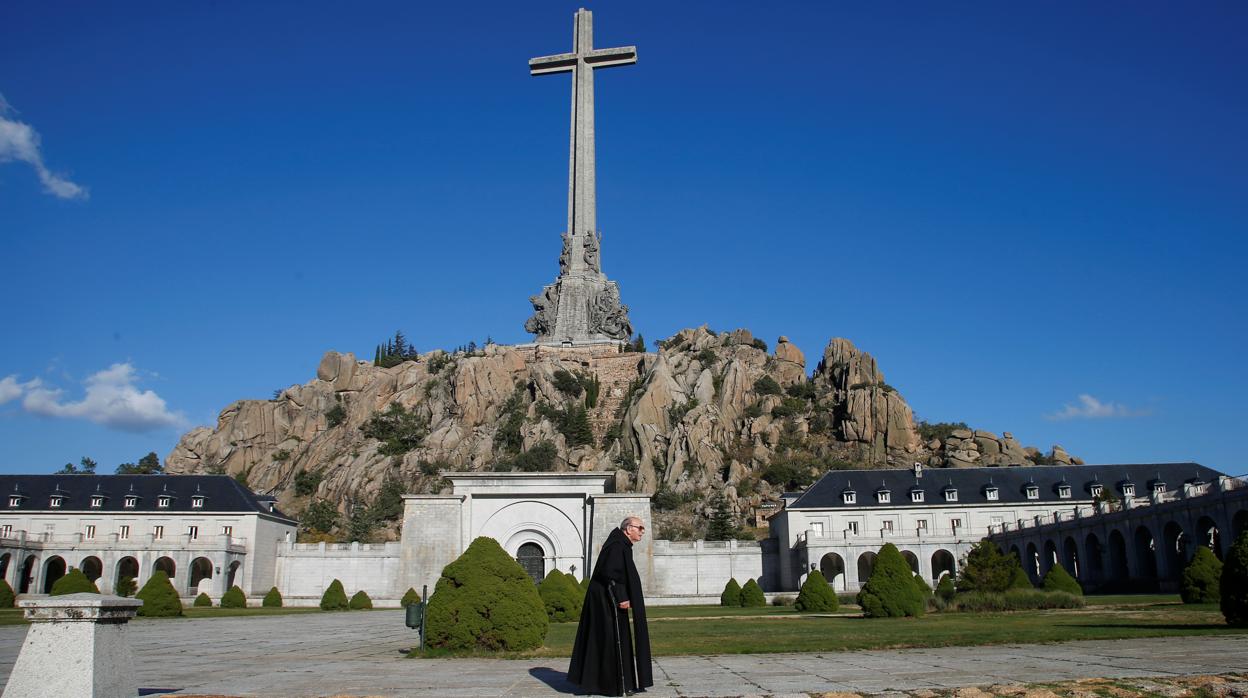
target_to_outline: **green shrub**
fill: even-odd
[[[1180,591],[1183,602],[1188,604],[1199,603],[1212,603],[1220,601],[1220,581],[1223,565],[1207,546],[1199,545],[1191,561],[1182,572]]]
[[[778,595],[774,597],[771,602],[771,606],[784,607],[794,606],[796,599],[793,595]]]
[[[730,578],[721,594],[720,601],[720,606],[733,607],[737,607],[741,606],[742,589],[738,582],[734,578]]]
[[[1248,529],[1237,537],[1225,559],[1220,580],[1220,608],[1228,624],[1235,627],[1248,626]]]
[[[1027,590],[1019,589],[1011,589],[1004,592],[970,592],[959,594],[953,602],[953,606],[959,611],[974,612],[996,612],[1059,609],[1074,609],[1083,608],[1085,604],[1083,598],[1063,592],[1046,592],[1034,589]]]
[[[801,587],[793,607],[800,612],[836,612],[839,607],[839,599],[820,571],[812,570]]]
[[[262,607],[267,608],[278,608],[283,607],[284,601],[280,592],[275,585],[267,592],[262,601]]]
[[[213,602],[207,593],[199,593],[192,603],[193,607],[213,607]]]
[[[133,577],[127,575],[121,577],[118,582],[114,591],[115,594],[122,597],[129,597],[133,595],[138,587]]]
[[[553,386],[560,392],[570,397],[579,397],[582,391],[582,386],[576,377],[569,372],[563,369],[557,369],[553,375]]]
[[[405,608],[411,605],[421,603],[421,597],[414,589],[409,587],[401,599],[401,607]]]
[[[867,617],[884,617],[921,616],[925,612],[926,602],[913,580],[914,576],[909,565],[894,544],[886,543],[880,550],[871,575],[858,594],[858,602]]]
[[[363,610],[372,609],[373,605],[370,597],[364,590],[360,590],[350,598],[349,604],[349,610]]]
[[[538,591],[543,603],[549,620],[553,622],[565,622],[579,619],[583,597],[577,583],[572,577],[554,568],[538,586]]]
[[[755,579],[749,579],[742,588],[741,593],[741,606],[746,607],[766,607],[766,599],[763,591]]]
[[[390,404],[386,411],[375,413],[359,428],[364,436],[381,442],[377,450],[380,454],[390,456],[400,456],[415,448],[419,447],[428,433],[428,421],[419,415],[415,410],[409,411],[401,404],[395,402]],[[429,369],[432,371],[432,361]]]
[[[1012,557],[1004,555],[996,545],[987,539],[983,539],[972,547],[968,552],[961,565],[956,585],[957,591],[962,592],[978,591],[987,592],[1002,592],[1009,588],[1014,568]]]
[[[1019,560],[1013,556],[1008,556],[1007,559],[1011,561],[1011,573],[1009,589],[1033,590],[1035,587],[1030,578],[1023,569]]]
[[[933,591],[930,585],[926,581],[920,573],[913,576],[914,585],[924,600],[931,598],[933,595]]]
[[[225,608],[247,608],[247,600],[245,595],[241,588],[235,585],[225,592],[220,601],[220,607]]]
[[[334,579],[324,593],[320,601],[320,608],[325,611],[344,610],[348,610],[349,606],[349,602],[342,584],[338,579]]]
[[[1053,592],[1065,592],[1077,596],[1083,596],[1083,591],[1080,585],[1065,569],[1063,565],[1055,563],[1044,577],[1042,587],[1044,591]]]
[[[952,600],[957,592],[953,580],[953,574],[947,574],[942,576],[935,591],[937,597],[947,602]]]
[[[56,596],[77,593],[91,593],[98,594],[99,590],[93,582],[78,568],[70,568],[68,572],[55,582],[49,595]]]
[[[590,581],[590,577],[585,577],[580,581],[579,585],[582,595],[582,599],[588,591]]]
[[[535,585],[518,563],[493,539],[479,536],[460,557],[444,568],[429,603],[427,615],[428,643],[431,647],[455,650],[483,649],[516,651],[539,648],[545,639],[549,623],[544,605]]]
[[[144,605],[137,611],[137,615],[148,617],[171,617],[183,615],[183,609],[177,592],[163,570],[156,570],[139,591],[135,594],[136,598],[144,601]]]
[[[5,579],[0,578],[0,608],[13,608],[15,605],[15,592]]]
[[[770,376],[764,375],[755,381],[753,385],[755,392],[761,395],[779,395],[783,392],[781,386]]]
[[[296,494],[300,496],[304,496],[313,494],[323,479],[323,471],[310,471],[302,470],[296,474],[294,481]]]

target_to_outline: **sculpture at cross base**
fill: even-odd
[[[526,331],[536,334],[538,344],[581,344],[627,340],[633,334],[627,306],[622,304],[617,283],[607,279],[601,270],[601,237],[596,225],[595,143],[593,76],[594,69],[636,63],[636,47],[594,49],[592,39],[592,13],[582,8],[575,14],[573,52],[531,59],[529,63],[532,76],[571,72],[573,89],[569,176],[568,227],[563,234],[558,279],[530,299],[535,313],[525,324]]]

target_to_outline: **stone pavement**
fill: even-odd
[[[143,695],[224,694],[234,696],[553,696],[574,694],[575,688],[565,681],[566,659],[499,660],[483,659],[410,660],[402,657],[415,638],[398,610],[368,612],[183,620],[135,620],[128,626]],[[844,691],[871,693],[1018,682],[1045,682],[1091,677],[1167,676],[1248,671],[1248,634],[1234,636],[1075,642],[1058,644],[794,654],[661,657],[655,661],[655,686],[644,696],[683,696],[802,695],[809,692]],[[0,682],[7,681],[26,631],[26,626],[0,626]]]

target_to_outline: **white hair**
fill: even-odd
[[[630,522],[637,522],[638,525],[642,523],[640,518],[636,516],[631,515],[624,518],[619,526],[620,530],[624,530],[629,526]]]

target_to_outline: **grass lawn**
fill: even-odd
[[[242,617],[284,615],[311,613],[322,613],[319,607],[277,608],[251,607],[243,609],[212,607],[191,607],[187,606],[183,611],[186,618]],[[0,609],[0,626],[9,625],[26,625],[22,609]],[[136,622],[162,621],[168,619],[162,618],[135,617]],[[354,613],[364,612],[364,610],[348,611]],[[374,609],[378,610],[395,610],[393,609]]]

